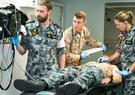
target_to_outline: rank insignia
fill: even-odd
[[[132,45],[133,44],[131,40],[127,40],[126,39],[125,44],[130,45]]]
[[[56,39],[56,35],[48,34],[47,33],[47,38]]]

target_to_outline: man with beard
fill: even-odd
[[[57,68],[63,69],[65,64],[65,53],[64,55],[65,49],[65,45],[64,41],[63,32],[61,28],[56,24],[55,24],[51,21],[50,17],[52,10],[52,5],[50,1],[48,0],[39,0],[37,3],[37,21],[33,21],[27,24],[26,23],[25,29],[26,27],[27,35],[25,36],[23,35],[21,40],[20,43],[18,37],[11,37],[10,39],[11,43],[15,45],[18,51],[21,55],[25,54],[28,49],[28,58],[26,68],[27,74],[24,75],[26,75],[28,80],[26,81],[33,80],[44,80],[44,77],[50,73],[51,73],[52,70],[59,69]],[[31,85],[36,84],[43,85],[43,83],[34,81]],[[23,85],[18,84],[14,86],[16,87],[21,86],[25,86]],[[57,57],[58,55],[58,59]]]

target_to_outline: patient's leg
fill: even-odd
[[[66,82],[72,81],[73,79],[77,77],[78,72],[78,68],[74,67],[69,67],[62,70],[58,70],[53,72],[48,76],[46,77],[42,77],[41,79],[47,82],[48,86],[48,88],[55,88],[57,86]]]

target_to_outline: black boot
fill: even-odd
[[[18,79],[14,81],[14,87],[19,90],[25,92],[33,92],[37,93],[37,92],[45,90],[47,86],[47,83],[43,81],[37,80],[28,80]]]
[[[73,83],[67,83],[69,84],[65,84],[60,86],[56,88],[56,95],[78,95],[81,91],[82,93],[82,87],[80,85]]]

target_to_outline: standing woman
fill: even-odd
[[[100,61],[107,61],[105,62],[109,61],[109,62],[113,60],[114,60],[120,56],[120,58],[122,66],[122,71],[119,71],[117,72],[123,75],[123,94],[121,95],[135,95],[135,33],[134,18],[134,14],[130,11],[121,11],[119,12],[115,15],[114,22],[115,23],[117,28],[120,29],[121,33],[121,37],[120,37],[121,39],[114,54],[108,58],[104,58],[102,57],[97,60]]]
[[[114,21],[118,29],[123,32],[123,37],[118,50],[116,53],[111,59],[112,60],[119,56],[120,56],[121,61],[122,65],[122,69],[123,71],[127,71],[127,72],[129,76],[124,76],[123,79],[124,79],[123,82],[124,86],[123,84],[123,94],[121,95],[135,95],[135,72],[134,74],[130,74],[135,71],[134,65],[132,64],[135,64],[135,33],[134,18],[134,14],[130,11],[124,12],[126,11],[122,11],[118,13],[117,13],[114,19]]]

